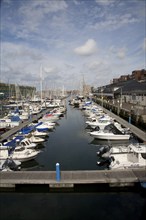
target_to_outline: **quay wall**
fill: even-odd
[[[144,114],[139,114],[138,111],[136,115],[132,109],[131,111],[132,107],[129,105],[125,105],[127,104],[122,103],[122,107],[119,106],[121,105],[115,104],[117,103],[113,104],[109,102],[103,101],[102,100],[98,98],[94,98],[95,103],[99,104],[99,105],[104,107],[104,108],[109,110],[110,111],[114,113],[114,114],[119,116],[127,121],[129,121],[129,117],[130,118],[131,124],[135,125],[136,126],[145,131],[146,131],[146,115]]]

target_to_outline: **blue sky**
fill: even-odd
[[[43,88],[47,89],[62,88],[63,86],[67,89],[79,89],[83,76],[86,83],[94,87],[109,84],[112,79],[127,74],[131,74],[133,70],[145,68],[146,38],[145,26],[146,6],[145,0],[53,0],[1,0],[1,70],[0,81],[8,83],[18,83],[16,84],[35,86],[39,89],[40,81],[40,73],[42,68],[43,82]]]

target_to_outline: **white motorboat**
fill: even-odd
[[[17,141],[22,137],[22,140],[21,143],[22,141],[25,142],[26,146],[28,147],[26,148],[32,148],[36,147],[37,144],[40,143],[44,142],[46,140],[43,138],[38,136],[34,136],[33,134],[33,130],[31,131],[29,132],[31,133],[26,133],[25,135],[25,132],[19,132],[21,133],[19,134],[24,133],[22,136],[18,136],[18,140]],[[31,145],[29,146],[26,145]],[[23,138],[24,136],[24,140]]]
[[[111,169],[120,169],[133,168],[146,167],[146,145],[142,144],[137,146],[137,145],[130,144],[127,149],[127,153],[126,151],[121,151],[121,150],[118,152],[113,150],[112,154],[111,152],[111,157],[113,157],[113,159],[109,167]]]
[[[32,132],[32,135],[36,137],[48,137],[49,135],[49,133],[47,132],[43,132],[39,131],[35,130],[37,131]]]
[[[29,138],[26,138],[26,137],[19,135],[21,136],[16,136],[12,141],[14,140],[16,144],[16,147],[20,146],[21,147],[22,146],[26,148],[27,149],[32,149],[36,147],[38,145],[36,143],[32,142],[33,141]],[[11,143],[9,143],[9,146],[11,146]]]
[[[30,141],[31,142],[37,144],[44,142],[46,140],[44,138],[40,137],[36,136],[38,137],[32,135],[28,138]]]
[[[40,122],[36,125],[35,126],[36,130],[40,132],[48,132],[49,130],[53,130],[55,126],[55,123],[54,122],[50,122],[46,121],[44,122]]]
[[[110,124],[104,128],[104,130],[95,131],[91,132],[88,133],[96,139],[111,140],[129,140],[130,136],[130,134],[126,134],[118,129],[117,127],[112,124]]]
[[[0,160],[7,160],[5,159],[10,158],[16,161],[18,161],[22,162],[31,160],[36,158],[36,156],[41,152],[37,150],[37,151],[33,149],[27,149],[24,147],[18,147],[17,149],[17,147],[11,150],[12,151],[6,150],[4,150],[0,151]]]
[[[39,121],[44,122],[48,121],[49,122],[57,122],[59,120],[59,116],[52,113],[47,113],[49,114],[45,114]]]
[[[145,144],[141,144],[133,145],[135,144],[131,144],[126,147],[120,146],[109,148],[111,149],[102,155],[105,155],[106,153],[106,157],[102,156],[103,160],[97,162],[97,165],[101,166],[106,164],[108,169],[123,169],[132,168],[146,167],[146,146]],[[100,153],[96,154],[99,155],[99,154]]]
[[[108,145],[103,145],[97,152],[97,156],[101,157],[102,158],[108,158],[112,155],[111,154],[115,153],[113,154],[120,153],[118,154],[123,153],[127,153],[128,151],[128,147],[125,145],[121,145],[117,146],[119,145],[114,146]]]
[[[103,130],[107,125],[111,124],[112,121],[113,123],[113,119],[111,117],[107,116],[103,116],[98,119],[94,121],[86,121],[86,124],[92,128],[95,129],[93,128],[99,127],[100,130]]]
[[[24,136],[20,135],[16,136],[11,140],[8,140],[8,141],[2,144],[1,142],[0,145],[0,150],[6,150],[12,148],[25,147],[27,149],[32,149],[36,147],[37,145],[37,144],[30,141],[29,138],[25,138]]]
[[[110,132],[98,131],[92,131],[94,132],[90,132],[90,135],[97,139],[110,140],[127,140],[131,137],[130,136],[129,134],[115,134]]]

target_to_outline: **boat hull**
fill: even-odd
[[[101,133],[95,134],[92,132],[90,133],[92,137],[93,136],[95,139],[110,140],[129,140],[130,136],[131,135],[124,135],[126,134],[122,135],[108,134],[104,133],[106,134],[99,134]]]

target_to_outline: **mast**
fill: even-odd
[[[42,65],[40,67],[40,88],[41,102],[41,106],[42,104],[42,94],[43,82],[43,78]]]

